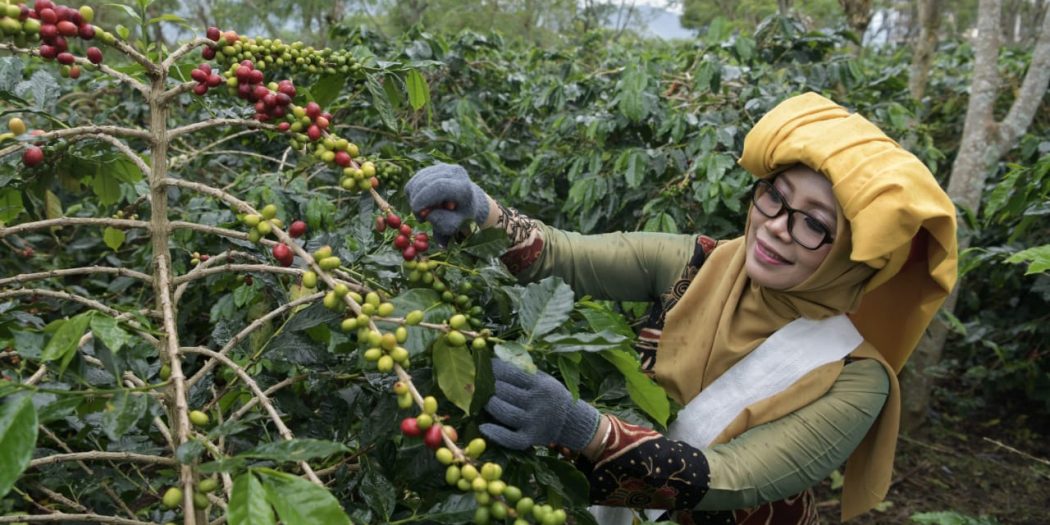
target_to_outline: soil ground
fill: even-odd
[[[1004,420],[995,419],[981,424],[943,421],[927,425],[917,433],[899,438],[893,481],[883,510],[870,512],[848,523],[859,525],[879,525],[918,523],[910,518],[917,513],[950,511],[976,518],[969,522],[946,521],[933,523],[937,525],[1050,525],[1050,446],[1048,433],[1035,430],[1035,426],[1045,426],[1045,421],[1035,425],[1025,416],[1014,416]],[[816,492],[824,524],[839,523],[838,490],[832,490],[831,481],[825,481]]]

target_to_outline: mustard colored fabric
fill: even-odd
[[[890,394],[880,417],[848,461],[842,503],[843,520],[868,510],[884,498],[890,482],[900,410],[899,386],[895,377],[954,284],[956,276],[955,208],[922,162],[887,137],[876,126],[813,92],[786,100],[765,115],[747,135],[740,164],[761,179],[800,162],[829,178],[840,209],[836,242],[817,272],[797,287],[783,291],[765,290],[749,281],[744,270],[745,240],[741,238],[719,244],[676,306],[668,313],[656,359],[656,379],[683,405],[784,324],[798,317],[818,319],[847,311],[865,340],[852,354],[881,362],[890,374]],[[831,388],[841,368],[841,364],[818,368],[783,392],[747,408],[715,442],[725,442],[751,428],[780,418],[813,402]]]
[[[756,177],[764,178],[785,167],[801,162],[831,179],[834,193],[853,229],[852,261],[862,262],[879,270],[868,284],[860,310],[851,316],[860,331],[898,372],[917,344],[923,332],[955,284],[957,271],[956,215],[954,205],[921,161],[889,138],[872,123],[815,93],[807,93],[782,102],[761,119],[746,137],[740,164]],[[922,251],[907,264],[914,239],[919,235],[915,248]]]

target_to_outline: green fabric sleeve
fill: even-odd
[[[696,235],[643,232],[618,232],[594,235],[585,235],[556,229],[538,222],[544,243],[539,259],[517,275],[520,282],[532,282],[551,275],[560,277],[572,287],[578,299],[586,294],[600,300],[633,301],[654,301],[671,287],[686,267],[693,253]]]
[[[703,449],[710,468],[710,489],[696,508],[700,510],[727,510],[745,508],[792,496],[821,481],[842,464],[859,444],[881,411],[889,392],[889,380],[883,367],[876,360],[862,359],[846,365],[830,390],[816,401],[780,419],[755,427],[726,443]]]

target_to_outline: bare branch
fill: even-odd
[[[217,227],[205,225],[197,223],[184,221],[170,221],[169,226],[170,230],[186,229],[232,238],[243,240],[248,240],[247,234],[240,231]],[[262,239],[259,243],[267,246],[271,246],[277,244],[276,242],[268,239]]]
[[[131,327],[141,336],[152,344],[158,344],[158,339],[146,331],[144,327],[137,322],[129,319],[122,319],[123,312],[118,311],[100,302],[81,296],[66,292],[34,288],[28,289],[23,289],[0,291],[0,298],[28,296],[33,297],[38,296],[51,297],[76,302],[100,311],[117,318]]]
[[[236,211],[243,213],[259,213],[246,202],[241,200],[229,193],[217,188],[205,184],[169,177],[163,180],[165,185],[185,188],[215,197],[234,207]]]
[[[91,125],[55,130],[44,133],[38,136],[36,140],[41,140],[76,137],[83,135],[91,135],[104,134],[116,137],[119,136],[149,140],[150,136],[147,131],[139,129],[114,126],[106,126]]]
[[[51,499],[55,500],[77,511],[78,512],[87,514],[92,513],[89,509],[78,503],[65,497],[65,496],[50,489],[40,484],[35,484],[33,488],[42,492]]]
[[[102,218],[74,217],[63,217],[65,218],[50,219],[19,224],[11,227],[4,227],[0,226],[0,238],[10,235],[19,234],[23,232],[54,227],[62,227],[74,225],[86,225],[109,226],[121,229],[138,228],[149,229],[149,223],[143,221],[137,220]]]
[[[175,278],[173,282],[176,285],[203,278],[209,275],[233,271],[240,272],[253,272],[280,273],[294,275],[301,275],[304,271],[303,269],[277,266],[266,264],[228,264],[226,265],[209,268],[196,272],[189,273]]]
[[[154,522],[147,522],[117,517],[94,514],[77,514],[55,513],[56,514],[38,515],[16,515],[0,516],[0,523],[37,522],[61,522],[68,523],[82,521],[113,524],[116,525],[158,525]]]
[[[174,138],[184,134],[191,133],[204,129],[219,126],[239,126],[251,129],[261,129],[277,131],[277,127],[274,125],[247,119],[215,118],[173,129],[169,133],[169,137]]]
[[[269,387],[264,393],[268,396],[285,387],[306,379],[308,377],[305,373],[285,379]],[[227,421],[233,421],[239,419],[256,405],[260,399],[256,397],[252,397],[248,402],[243,405],[228,418]]]
[[[117,39],[111,46],[128,56],[133,60],[144,67],[149,75],[154,77],[158,77],[163,73],[156,63],[151,62],[148,58],[137,51],[127,43],[119,39]]]
[[[97,138],[111,144],[119,150],[137,166],[147,178],[151,175],[152,171],[146,164],[139,155],[126,144],[115,137],[104,134],[88,134],[81,136],[85,138],[90,137]]]
[[[244,252],[229,250],[228,251],[212,256],[207,260],[203,262],[185,275],[192,275],[196,272],[202,271],[207,268],[218,264],[234,256],[240,256],[252,259],[252,255]],[[185,282],[176,288],[174,295],[174,302],[177,306],[180,301],[183,294],[189,283]]]
[[[102,64],[95,65],[85,58],[81,57],[75,57],[75,62],[84,66],[89,69],[96,69],[127,84],[144,95],[148,93],[148,87],[143,83],[126,74],[122,73]],[[11,44],[0,43],[0,49],[6,49],[18,53],[39,56],[39,50],[19,48]]]
[[[176,61],[190,52],[195,48],[205,46],[214,47],[217,45],[212,40],[202,37],[198,37],[184,44],[174,51],[160,64],[161,70],[168,71]]]
[[[92,274],[101,273],[115,274],[120,276],[129,277],[145,281],[151,281],[152,277],[144,273],[125,268],[115,267],[92,266],[88,267],[83,267],[60,269],[42,272],[22,274],[7,278],[0,279],[0,286],[4,286],[12,283],[23,283],[31,281],[74,275]]]
[[[236,363],[224,355],[202,347],[183,347],[181,351],[186,352],[202,354],[220,362],[234,371],[237,375],[251,390],[260,403],[267,411],[282,437],[286,440],[294,440],[294,435],[287,427],[266,395],[249,375]],[[308,479],[319,485],[323,485],[310,466],[304,461],[300,461],[299,464],[306,474]]]
[[[87,452],[60,454],[56,454],[32,460],[29,464],[30,468],[37,467],[67,461],[100,460],[113,461],[123,461],[139,463],[154,464],[168,466],[173,466],[177,464],[176,459],[159,456],[147,455],[128,452],[114,452],[92,451]]]
[[[263,316],[255,320],[228,341],[217,354],[224,356],[255,330],[262,326],[270,320],[297,306],[316,301],[324,296],[324,292],[318,292],[284,304]],[[215,366],[215,361],[208,361],[187,382],[187,388],[191,388],[195,384]]]
[[[190,92],[196,86],[197,82],[190,81],[181,83],[174,87],[167,90],[160,95],[160,98],[164,103],[182,94]]]

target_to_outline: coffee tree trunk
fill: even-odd
[[[989,176],[996,171],[999,160],[1008,151],[1013,148],[1031,123],[1046,92],[1050,75],[1050,16],[1044,15],[1032,61],[1007,115],[1001,121],[995,120],[994,109],[1001,81],[998,65],[1002,16],[1002,0],[980,0],[973,75],[963,133],[948,184],[947,193],[959,207],[978,215],[983,189]],[[948,332],[945,322],[936,319],[919,345],[909,367],[902,375],[902,391],[905,406],[902,425],[906,431],[915,429],[922,424],[927,413],[933,380],[928,369],[940,362]],[[945,313],[952,313],[957,300],[958,286],[943,306]],[[959,251],[965,250],[971,242],[970,232],[960,232]]]
[[[920,100],[924,95],[930,67],[937,44],[941,15],[941,0],[919,0],[917,10],[919,25],[919,30],[913,44],[913,54],[909,77],[909,91],[914,99]]]

